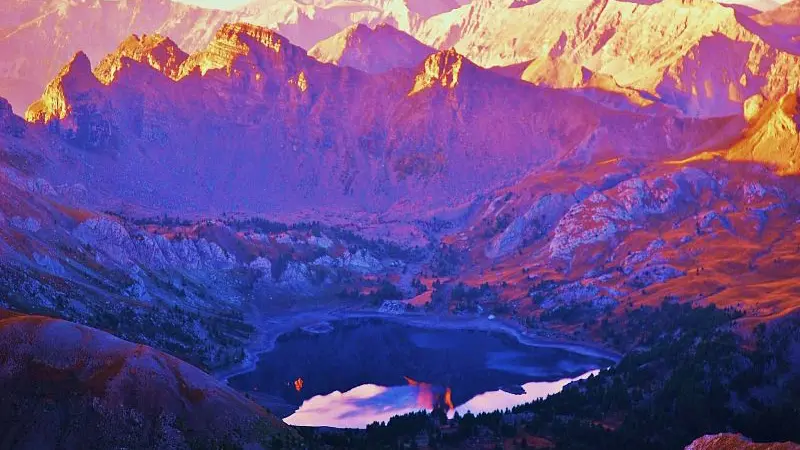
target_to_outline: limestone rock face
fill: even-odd
[[[632,287],[637,288],[645,288],[655,284],[662,283],[672,279],[681,277],[686,275],[686,273],[674,267],[667,265],[649,265],[632,274],[627,283]]]
[[[229,75],[235,69],[234,64],[238,61],[245,64],[252,64],[251,67],[266,66],[276,68],[292,63],[291,59],[305,54],[302,50],[290,44],[287,39],[268,29],[245,23],[224,24],[206,49],[188,57],[180,69],[178,78],[185,77],[195,70],[199,70],[202,75],[211,70],[224,69]]]
[[[157,269],[177,268],[194,270],[203,269],[211,270],[232,267],[236,262],[235,258],[226,252],[215,243],[211,243],[202,238],[197,240],[189,239],[168,240],[164,236],[139,233],[132,235],[121,223],[105,218],[90,219],[81,224],[73,233],[79,240],[101,250],[120,264],[125,265],[136,263]]]
[[[312,275],[307,265],[296,262],[289,262],[287,266],[281,275],[279,282],[280,286],[298,293],[307,293],[310,289],[312,285]]]
[[[339,262],[341,266],[358,272],[367,273],[374,273],[382,267],[380,261],[370,254],[367,250],[359,249],[355,253],[351,253],[348,251],[341,257]]]
[[[426,59],[424,65],[424,69],[416,78],[411,94],[417,93],[426,89],[438,86],[442,88],[450,89],[454,88],[458,85],[462,68],[465,63],[464,57],[453,50],[448,50],[434,54]]]
[[[718,194],[720,187],[718,182],[704,171],[691,168],[684,168],[669,175],[649,180],[634,178],[626,180],[603,192],[596,191],[582,201],[574,205],[560,219],[555,227],[553,237],[549,244],[550,253],[553,258],[571,259],[578,248],[597,244],[613,244],[619,234],[643,228],[650,217],[663,217],[688,205],[707,205],[714,197],[708,198],[708,193]],[[708,226],[718,215],[699,221],[699,227]],[[664,269],[663,275],[669,277],[676,275],[672,269]]]
[[[800,112],[798,108],[798,96],[796,92],[785,95],[777,101],[769,102],[761,101],[759,108],[755,109],[755,105],[751,102],[746,105],[746,114],[749,118],[750,125],[743,138],[729,149],[726,154],[727,159],[738,161],[752,161],[766,164],[776,168],[780,173],[789,174],[795,174],[800,173]]]
[[[486,256],[494,258],[504,256],[518,249],[527,242],[531,242],[546,236],[553,227],[566,213],[575,202],[574,197],[560,193],[548,193],[539,198],[533,206],[523,215],[513,220],[511,224],[498,236],[491,241],[486,251]]]
[[[754,443],[741,435],[733,434],[720,434],[716,435],[707,435],[699,438],[687,446],[685,450],[796,450],[800,449],[800,445],[793,443]]]
[[[156,34],[139,36],[133,35],[122,42],[116,51],[105,57],[97,66],[94,71],[95,76],[104,84],[110,84],[124,63],[123,58],[146,64],[173,79],[178,78],[180,67],[188,57],[187,53],[182,50],[171,39]]]
[[[572,207],[560,221],[556,227],[554,236],[549,246],[552,257],[568,259],[578,247],[589,245],[599,242],[605,242],[613,239],[617,232],[627,228],[630,218],[626,211],[602,193],[595,192],[584,201]]]

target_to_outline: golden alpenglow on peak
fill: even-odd
[[[415,78],[414,86],[409,94],[413,95],[424,90],[434,87],[439,86],[446,89],[453,89],[458,85],[462,68],[464,63],[464,57],[456,52],[453,48],[435,53],[427,58],[424,63],[422,70]]]

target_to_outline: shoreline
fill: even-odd
[[[255,324],[258,334],[253,343],[245,348],[245,358],[238,364],[216,371],[211,376],[228,385],[231,378],[255,371],[261,356],[273,350],[278,338],[283,335],[302,328],[311,327],[325,323],[331,324],[342,321],[357,319],[378,319],[418,328],[444,330],[468,330],[494,332],[501,332],[515,338],[520,344],[532,347],[557,348],[583,355],[603,358],[618,363],[622,355],[598,344],[571,341],[546,338],[526,333],[519,327],[499,319],[490,320],[485,317],[467,317],[432,315],[421,313],[406,313],[396,314],[384,313],[374,310],[326,308],[263,318]]]

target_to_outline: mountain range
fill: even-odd
[[[207,10],[165,0],[131,0],[95,3],[49,0],[38,4],[17,0],[8,5],[8,23],[0,25],[0,50],[7,57],[0,71],[1,88],[16,110],[24,110],[76,51],[83,51],[95,62],[114,49],[114,45],[132,34],[159,34],[171,37],[184,50],[191,53],[206,47],[223,23],[247,22],[273,29],[306,50],[354,24],[388,24],[439,50],[452,48],[483,67],[526,63],[541,57],[556,58],[614,78],[622,87],[644,91],[664,99],[690,115],[733,114],[744,99],[759,92],[775,100],[788,85],[796,85],[794,45],[778,27],[760,25],[770,13],[759,19],[739,9],[723,6],[711,0],[695,1],[670,0],[643,3],[612,0],[548,1],[524,2],[505,0],[411,2],[400,0],[376,0],[352,2],[321,1],[310,4],[289,0],[270,2],[255,1],[232,11]],[[724,60],[711,62],[709,57],[701,69],[689,63],[718,47],[741,42]],[[524,27],[524,23],[560,23],[566,27]]]
[[[17,405],[0,413],[21,411],[37,420],[0,437],[25,449],[67,441],[67,430],[113,430],[132,417],[154,417],[154,407],[166,411],[157,421],[142,420],[105,446],[189,448],[201,441],[238,446],[301,445],[300,435],[218,380],[232,366],[251,364],[274,324],[298,315],[341,309],[379,313],[404,311],[423,316],[488,316],[538,338],[602,345],[625,355],[619,364],[545,404],[530,417],[517,410],[501,420],[528,424],[510,431],[486,427],[495,445],[507,431],[515,437],[592,439],[597,430],[618,448],[643,442],[615,438],[646,430],[635,416],[664,410],[663,423],[697,422],[644,440],[659,449],[687,436],[743,429],[764,431],[756,438],[795,440],[790,387],[800,372],[796,356],[800,265],[800,93],[800,1],[719,3],[711,0],[473,0],[255,1],[234,10],[211,10],[165,0],[12,2],[0,24],[0,136],[0,344],[0,378],[5,401]],[[393,424],[360,435],[301,433],[306,443],[360,441],[366,449]],[[727,435],[701,438],[688,448],[724,448],[745,438]],[[687,413],[696,398],[715,401],[711,421]],[[602,404],[620,416],[595,418],[591,405]],[[705,393],[686,388],[685,379],[700,380]],[[77,409],[86,419],[78,424],[63,418]],[[137,441],[151,429],[161,441]],[[691,312],[674,311],[673,304],[692,305]],[[747,425],[745,417],[760,417],[759,427]],[[230,411],[233,422],[213,412]]]
[[[274,211],[328,207],[383,212],[410,198],[421,207],[457,207],[483,191],[519,178],[535,168],[556,164],[581,164],[618,157],[683,156],[697,148],[712,147],[736,136],[742,124],[735,118],[701,120],[602,108],[582,96],[513,80],[475,65],[452,49],[431,54],[414,69],[368,75],[359,71],[320,63],[273,31],[245,24],[223,25],[207,48],[188,56],[169,39],[158,37],[130,38],[93,69],[85,53],[77,53],[25,114],[28,122],[45,125],[83,152],[62,152],[61,162],[45,167],[55,184],[83,183],[93,197],[91,203],[105,207],[139,202],[141,206],[199,213],[224,212],[224,205],[241,212]],[[652,143],[645,152],[637,142]]]
[[[0,89],[17,110],[22,110],[35,99],[42,88],[77,51],[83,51],[93,60],[98,60],[113,50],[115,45],[132,34],[160,34],[171,37],[185,50],[193,52],[205,47],[224,23],[246,22],[271,28],[290,39],[296,44],[307,48],[355,23],[375,24],[387,23],[403,30],[410,30],[427,17],[461,5],[457,0],[406,1],[402,0],[334,1],[303,2],[292,0],[254,1],[232,11],[204,9],[168,0],[127,0],[111,2],[77,2],[69,0],[49,0],[33,3],[23,0],[12,0],[5,5],[7,12],[4,22],[0,22],[0,54],[5,55],[0,71]]]

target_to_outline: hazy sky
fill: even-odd
[[[185,3],[192,4],[204,7],[223,9],[233,9],[252,0],[176,0]],[[730,3],[737,3],[748,4],[756,6],[772,3],[781,4],[786,3],[790,0],[717,0],[723,3],[729,2]],[[267,2],[271,0],[263,0]]]
[[[184,3],[192,4],[200,6],[209,8],[228,9],[232,9],[242,5],[249,2],[251,0],[177,0]]]

